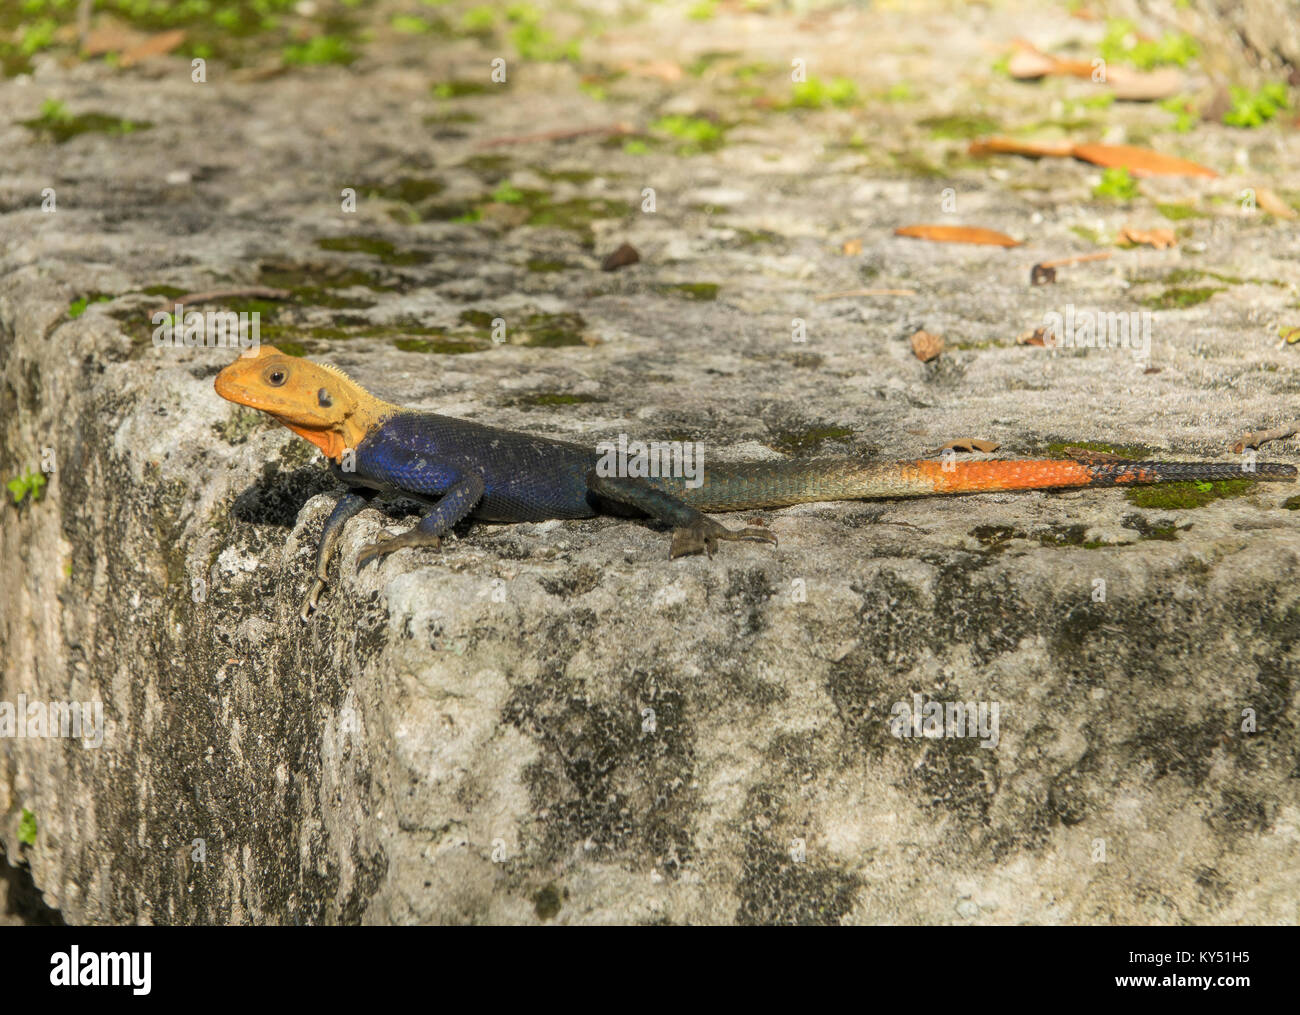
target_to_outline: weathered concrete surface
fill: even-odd
[[[160,303],[151,285],[193,291],[357,269],[371,286],[306,294],[267,325],[392,400],[585,442],[626,434],[703,439],[711,456],[827,452],[916,458],[959,436],[999,440],[1006,455],[1032,455],[1065,440],[1145,445],[1171,457],[1224,458],[1235,434],[1294,418],[1300,381],[1275,328],[1296,321],[1300,242],[1292,225],[1237,212],[1246,185],[1294,193],[1300,144],[1292,130],[1168,132],[1169,114],[1138,106],[1078,113],[1087,82],[1017,85],[993,73],[985,46],[1023,33],[1046,45],[1094,30],[1060,15],[1016,10],[723,16],[701,23],[658,7],[610,25],[584,58],[607,66],[747,47],[672,85],[633,74],[590,96],[567,65],[518,66],[507,93],[433,99],[430,83],[481,76],[494,49],[471,40],[396,42],[355,67],[194,85],[179,62],[146,78],[94,66],[41,66],[35,80],[0,82],[0,151],[0,470],[7,479],[57,452],[47,498],[0,514],[0,700],[101,699],[110,725],[98,751],[60,740],[0,740],[0,841],[69,922],[1297,922],[1300,896],[1299,514],[1282,506],[1297,488],[1274,484],[1200,507],[1141,508],[1120,492],[994,495],[901,503],[816,505],[765,514],[781,546],[727,545],[715,560],[667,561],[667,533],[623,520],[466,528],[441,553],[403,551],[355,575],[357,548],[413,516],[368,510],[349,526],[322,613],[297,621],[329,487],[303,441],[216,398],[210,381],[230,352],[153,349],[137,313]],[[931,117],[978,115],[1010,127],[1062,116],[1209,163],[1229,175],[1214,181],[1151,180],[1129,207],[1092,198],[1098,171],[1072,162],[974,161]],[[482,200],[500,185],[626,205],[582,231],[509,224],[512,205],[487,207],[482,223],[426,220],[368,190],[433,177],[446,187],[433,201]],[[1154,312],[1151,356],[1016,346],[1014,337],[1064,305],[1118,312],[1195,286],[1221,289],[1200,304]],[[495,137],[626,121],[640,126],[670,111],[714,111],[732,125],[720,150],[681,156],[670,142],[641,155],[594,139],[477,148]],[[535,313],[579,313],[582,344],[438,355],[393,347],[470,310],[505,318],[515,335]],[[738,63],[769,61],[773,95],[796,55],[822,77],[851,73],[866,98],[855,110],[774,112],[735,86]],[[887,729],[891,706],[913,697],[1000,703],[1000,742],[896,740]],[[1030,264],[1097,248],[1082,235],[1163,223],[1154,202],[1188,202],[1180,248],[1063,269],[1057,286],[1028,289]],[[155,124],[126,138],[87,134],[55,147],[20,126],[48,98]],[[893,228],[921,220],[991,225],[1027,241],[1012,252],[896,239]],[[947,335],[951,349],[929,366],[912,357],[906,338],[919,327]],[[628,239],[643,263],[614,275],[597,272],[598,257]],[[319,238],[384,237],[394,252],[326,252]],[[812,297],[861,287],[913,290],[914,296]],[[674,283],[717,283],[716,300],[690,300]],[[23,809],[37,819],[35,845],[18,841]],[[1295,439],[1271,445],[1267,458],[1296,461]],[[363,193],[355,215],[338,210],[342,187]],[[75,297],[115,295],[68,320]],[[337,295],[373,300],[373,307],[326,307]],[[807,321],[808,343],[791,343],[791,319]],[[57,213],[39,211],[44,187],[57,189]],[[916,98],[878,98],[904,80]]]

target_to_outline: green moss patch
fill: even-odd
[[[445,184],[440,179],[429,177],[405,177],[392,181],[366,187],[366,195],[412,205],[419,205],[438,197],[445,189]]]
[[[484,178],[490,183],[494,183],[509,174],[513,166],[513,161],[509,156],[498,154],[477,154],[462,161],[461,166]]]
[[[919,122],[919,126],[928,131],[935,139],[972,139],[996,134],[1001,131],[1001,125],[995,120],[986,116],[972,115],[948,115],[925,118]]]
[[[364,288],[378,292],[395,291],[399,288],[378,274],[335,262],[301,264],[276,262],[264,264],[259,271],[259,284],[289,290],[295,302],[304,305],[319,306],[337,309],[364,309],[374,305],[374,300],[358,297],[346,297],[338,294],[337,290],[351,288]]]
[[[1118,446],[1097,442],[1073,441],[1071,442],[1055,442],[1047,444],[1047,453],[1049,457],[1058,458],[1072,457],[1066,453],[1071,449],[1078,449],[1116,456],[1133,461],[1148,461],[1153,459],[1156,453],[1152,448],[1141,445]]]
[[[726,127],[707,118],[690,116],[679,114],[672,114],[653,121],[649,126],[651,133],[677,141],[677,150],[679,155],[692,155],[716,150],[724,145]]]
[[[830,425],[819,425],[800,429],[786,429],[777,431],[764,443],[772,449],[785,454],[796,455],[805,455],[817,452],[825,443],[845,441],[853,436],[853,431],[848,428]]]
[[[548,196],[534,198],[526,192],[523,205],[529,208],[530,214],[525,224],[531,226],[559,228],[589,234],[591,224],[596,221],[623,217],[628,214],[630,207],[627,203],[600,198],[575,197],[561,202],[551,202]]]
[[[661,285],[656,287],[659,292],[671,295],[678,295],[694,301],[716,301],[719,289],[719,285],[715,283],[679,283]]]
[[[551,348],[584,345],[583,333],[586,327],[584,319],[576,313],[565,312],[553,314],[534,314],[525,319],[520,329],[523,339],[514,343],[526,346]]]
[[[392,345],[399,350],[407,352],[452,355],[480,352],[490,347],[490,344],[452,339],[401,338],[392,340]]]
[[[1249,492],[1254,485],[1254,481],[1245,479],[1233,479],[1213,482],[1194,482],[1159,484],[1135,487],[1125,490],[1126,497],[1131,504],[1144,508],[1171,510],[1182,510],[1198,508],[1217,500],[1241,496]]]
[[[1185,309],[1207,301],[1216,293],[1223,291],[1223,287],[1170,287],[1158,295],[1144,299],[1143,304],[1151,309],[1160,310]]]
[[[1099,540],[1087,540],[1087,526],[1082,524],[1072,525],[1055,525],[1037,533],[1040,545],[1047,547],[1076,547],[1086,549],[1097,549],[1124,544],[1114,544]]]
[[[91,304],[109,302],[115,299],[114,295],[96,292],[79,297],[71,302],[68,311],[68,316],[75,319],[81,316]]]
[[[1204,213],[1200,212],[1192,205],[1175,203],[1157,203],[1156,208],[1165,218],[1174,221],[1182,221],[1188,219],[1205,217]]]
[[[968,534],[975,539],[989,551],[1000,552],[1006,548],[1013,539],[1026,539],[1026,534],[1009,526],[988,525],[974,527]]]
[[[592,395],[557,392],[536,392],[513,400],[509,404],[522,408],[541,408],[602,402],[604,399]]]
[[[355,235],[324,238],[317,241],[316,246],[323,250],[338,252],[350,252],[363,253],[377,258],[383,263],[393,265],[412,265],[425,263],[430,259],[430,255],[422,251],[400,250],[388,240],[377,236]]]
[[[508,87],[507,83],[491,83],[469,80],[451,80],[434,84],[431,88],[434,97],[440,99],[451,99],[484,94],[495,89],[503,90]]]
[[[84,133],[101,133],[113,135],[125,135],[152,128],[152,123],[144,121],[135,121],[95,112],[71,114],[62,102],[55,100],[46,100],[41,107],[41,116],[19,122],[40,136],[60,145]]]
[[[283,62],[289,66],[348,65],[356,60],[357,54],[350,41],[342,36],[323,34],[311,38],[303,42],[292,43],[284,47],[281,54]]]

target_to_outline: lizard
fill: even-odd
[[[1001,491],[1046,490],[1240,478],[1292,482],[1297,468],[1282,463],[1232,463],[1131,460],[1106,456],[1092,459],[872,462],[843,457],[711,465],[693,486],[685,478],[603,474],[598,451],[575,444],[405,407],[376,398],[337,367],[286,354],[262,344],[219,371],[213,383],[218,396],[261,411],[320,448],[330,469],[346,488],[326,520],[315,558],[315,581],[299,613],[306,621],[327,585],[328,567],[347,522],[378,496],[407,498],[431,506],[414,528],[362,547],[356,567],[405,547],[440,547],[442,536],[464,519],[511,522],[590,518],[600,514],[653,518],[672,527],[670,559],[703,551],[711,558],[720,541],[753,541],[776,544],[776,535],[761,527],[728,528],[705,514],[782,507],[802,503]]]

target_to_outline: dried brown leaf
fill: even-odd
[[[1218,174],[1213,170],[1195,163],[1134,146],[1098,144],[1075,145],[1072,154],[1078,159],[1108,168],[1124,167],[1134,176],[1170,175],[1215,178]]]
[[[108,23],[94,29],[87,34],[81,49],[82,55],[89,57],[98,56],[111,52],[120,52],[139,45],[148,38],[145,34],[131,29],[119,23]]]
[[[623,243],[602,260],[601,269],[605,271],[611,271],[640,262],[639,252],[629,243]]]
[[[1177,245],[1177,239],[1174,231],[1166,228],[1159,228],[1147,230],[1140,230],[1130,226],[1125,226],[1121,229],[1118,239],[1121,244],[1125,242],[1136,245],[1149,245],[1157,249],[1166,249]]]
[[[1129,68],[1111,66],[1106,69],[1106,82],[1111,86],[1116,98],[1125,101],[1155,101],[1171,97],[1184,91],[1185,81],[1184,75],[1176,69],[1169,67],[1147,72],[1134,70]]]
[[[153,35],[141,43],[122,52],[119,62],[121,66],[128,67],[143,60],[168,53],[180,46],[186,40],[186,31],[181,28]]]
[[[945,345],[943,337],[922,330],[918,330],[910,339],[912,349],[917,358],[923,362],[928,362],[936,358],[943,352]]]
[[[973,156],[983,156],[991,154],[1013,154],[1031,157],[1070,157],[1073,153],[1074,144],[1068,142],[1046,143],[1027,142],[1003,137],[995,137],[972,142],[968,152]]]
[[[976,227],[923,224],[896,228],[895,235],[904,236],[938,242],[990,245],[1005,247],[1018,246],[1020,242],[1003,233],[988,229]]]
[[[1021,80],[1034,80],[1056,73],[1057,61],[1050,56],[1035,49],[1018,49],[1008,60],[1008,71],[1012,77]]]
[[[1275,192],[1268,188],[1260,187],[1255,189],[1256,202],[1259,208],[1268,213],[1277,217],[1290,220],[1297,218],[1297,212]]]
[[[996,451],[1000,447],[1000,443],[971,438],[964,438],[951,441],[943,445],[941,450],[951,450],[964,453],[979,452],[987,453]]]

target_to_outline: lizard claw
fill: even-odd
[[[317,579],[308,594],[303,603],[300,614],[301,619],[304,623],[308,621],[310,613],[317,608],[320,593],[326,588],[326,582],[322,579]]]
[[[747,541],[766,542],[776,546],[777,540],[775,534],[764,528],[749,527],[731,531],[712,519],[705,518],[700,521],[674,530],[670,551],[670,559],[704,551],[711,559],[718,543],[722,541]]]
[[[371,560],[395,551],[399,546],[395,544],[398,538],[389,534],[380,539],[364,546],[360,550],[357,557],[356,568],[358,572]]]

